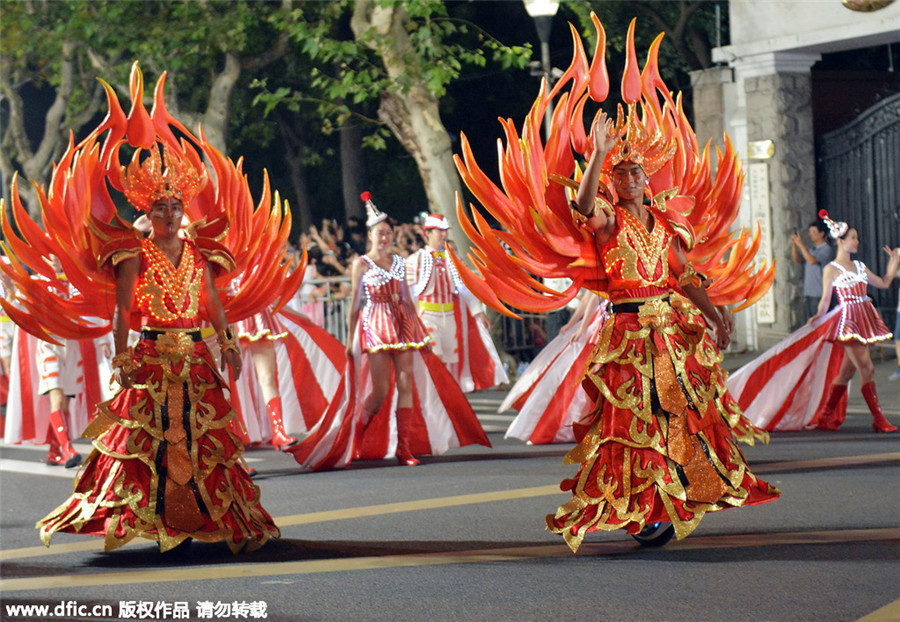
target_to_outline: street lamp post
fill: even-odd
[[[545,84],[545,96],[548,96],[551,86],[551,68],[549,42],[553,18],[559,7],[559,0],[523,0],[527,12],[534,19],[541,46],[541,66]],[[552,124],[553,106],[548,104],[545,114],[544,123],[545,140],[549,139]]]

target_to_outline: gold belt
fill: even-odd
[[[441,303],[425,301],[419,301],[418,305],[420,309],[427,311],[440,312],[449,312],[454,310],[454,303],[451,302],[447,303]]]

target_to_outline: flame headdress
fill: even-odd
[[[468,257],[476,268],[472,272],[456,255],[452,258],[467,288],[492,308],[515,317],[507,306],[534,313],[555,310],[573,298],[582,287],[603,292],[605,284],[593,235],[573,220],[566,191],[578,185],[581,173],[573,152],[589,159],[594,141],[585,132],[584,112],[587,101],[604,102],[610,90],[605,60],[605,31],[595,14],[591,16],[599,37],[592,62],[588,61],[580,36],[571,25],[574,48],[573,61],[546,98],[544,85],[518,133],[511,119],[501,120],[507,146],[498,140],[500,187],[490,180],[475,160],[466,137],[462,134],[462,155],[454,158],[466,186],[503,229],[494,229],[473,204],[471,220],[467,217],[461,199],[457,197],[457,218],[473,245]],[[643,71],[638,70],[633,20],[628,30],[626,60],[621,89],[629,113],[619,112],[615,128],[617,143],[604,162],[599,190],[611,190],[609,175],[616,164],[627,159],[641,164],[649,176],[649,192],[663,196],[668,213],[694,242],[685,250],[696,268],[713,280],[707,291],[713,304],[737,304],[736,311],[751,305],[768,290],[774,277],[774,266],[756,266],[753,261],[760,243],[759,225],[755,231],[729,232],[738,215],[743,179],[740,162],[726,134],[724,152],[717,148],[718,168],[713,176],[708,143],[702,151],[681,106],[680,94],[675,100],[658,73],[658,52],[662,34],[652,43]],[[574,284],[564,292],[556,293],[534,277],[570,277]],[[551,101],[555,106],[549,140],[542,142],[540,125]]]
[[[0,300],[6,313],[25,330],[43,339],[92,337],[107,332],[115,300],[115,278],[106,258],[118,250],[139,248],[142,234],[119,216],[109,188],[124,194],[137,209],[146,210],[161,197],[180,198],[190,224],[186,232],[216,268],[215,278],[229,322],[239,321],[272,305],[278,310],[294,295],[302,280],[306,263],[305,252],[299,266],[291,272],[286,246],[292,223],[289,210],[276,191],[273,196],[265,174],[260,199],[255,205],[239,159],[236,164],[209,144],[201,132],[198,138],[167,112],[164,101],[165,72],[157,81],[151,113],[143,105],[143,77],[136,62],[130,76],[131,111],[126,115],[111,87],[104,82],[109,108],[106,118],[77,147],[71,135],[67,150],[55,166],[48,191],[34,183],[40,203],[44,231],[28,215],[19,198],[17,177],[12,182],[11,211],[18,235],[14,230],[0,201],[0,225],[6,241],[3,248],[11,262],[0,267],[16,283],[19,293],[16,304]],[[58,256],[67,279],[80,293],[67,299],[68,286],[53,271],[47,259],[52,255]],[[127,168],[120,164],[120,150],[125,143],[137,150]],[[240,290],[233,291],[228,285],[239,276]],[[28,268],[45,278],[33,279]],[[100,318],[101,324],[84,318]]]
[[[188,205],[204,187],[209,179],[205,169],[197,171],[191,163],[166,147],[161,150],[158,143],[150,151],[150,155],[141,164],[140,159],[143,150],[137,149],[130,165],[122,170],[120,181],[125,195],[129,202],[140,210],[149,211],[153,204],[160,199],[168,197],[179,199],[183,205]]]

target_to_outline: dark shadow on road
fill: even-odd
[[[526,560],[557,558],[562,560],[600,557],[610,559],[654,560],[684,563],[727,563],[737,561],[839,561],[844,562],[877,561],[900,562],[900,550],[895,539],[855,542],[817,542],[765,544],[766,540],[778,535],[761,533],[748,543],[746,534],[706,536],[684,541],[686,549],[676,544],[659,549],[642,548],[623,533],[619,539],[584,543],[577,555],[572,555],[561,541],[558,548],[545,540],[536,542],[507,541],[310,541],[295,539],[280,539],[271,541],[258,551],[233,555],[225,544],[195,542],[188,547],[161,554],[154,543],[107,553],[90,554],[67,570],[75,573],[114,569],[125,571],[173,567],[208,566],[239,564],[259,564],[424,554],[447,554],[489,551],[500,554],[505,550]],[[10,561],[3,564],[3,578],[21,578],[46,574],[47,566]],[[739,538],[741,542],[729,543],[730,538]]]

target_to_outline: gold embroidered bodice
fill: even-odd
[[[197,323],[184,320],[193,320],[197,317],[206,261],[191,240],[185,240],[183,251],[177,269],[151,239],[142,240],[141,269],[135,295],[135,301],[145,319],[144,323],[151,326],[184,325],[192,325]]]
[[[633,216],[627,210],[617,207],[615,211],[616,217],[616,226],[614,234],[600,248],[600,257],[609,282],[610,296],[613,301],[631,297],[648,297],[668,290],[669,272],[669,255],[672,239],[672,234],[659,218],[655,218],[655,224],[650,232]]]

